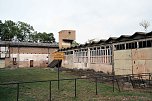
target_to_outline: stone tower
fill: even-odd
[[[76,31],[74,30],[61,30],[59,33],[59,48],[61,49],[62,48],[66,48],[71,47],[72,42],[75,40],[76,35]]]

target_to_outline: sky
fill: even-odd
[[[139,26],[139,23],[144,20],[145,20],[151,23],[151,26],[149,26],[147,31],[152,31],[152,10],[151,3],[152,5],[152,0],[0,0],[0,20],[4,21],[7,20],[11,20],[15,22],[20,21],[25,22],[33,26],[36,31],[41,32],[46,32],[50,33],[50,32],[54,34],[56,41],[58,41],[58,32],[62,30],[76,30],[76,41],[79,43],[84,43],[90,39],[94,39],[98,40],[103,39],[107,39],[110,37],[118,37],[122,35],[131,35],[135,33],[135,32],[139,32],[144,31],[143,27]]]

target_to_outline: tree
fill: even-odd
[[[48,33],[48,42],[50,43],[54,43],[55,41],[54,34],[52,33]]]
[[[40,31],[38,34],[36,30],[35,32],[33,26],[31,26],[31,25],[24,22],[19,21],[16,23],[10,20],[7,20],[3,23],[0,19],[0,38],[2,41],[6,41],[8,40],[13,41],[11,40],[16,40],[20,42],[27,41],[34,42],[38,43],[36,42],[49,43],[54,43],[55,41],[55,39],[53,33],[47,33],[45,32],[41,33]]]
[[[21,41],[28,41],[30,34],[32,34],[32,31],[34,31],[33,27],[26,23],[19,21],[16,23],[10,20],[6,20],[3,24],[1,20],[0,19],[0,37],[2,41],[12,40],[15,36],[16,38],[16,40]]]
[[[40,33],[34,32],[31,36],[32,42],[34,42],[39,43],[37,42],[46,43],[54,43],[55,41],[55,39],[53,33],[49,33],[43,32],[44,33],[38,32]]]
[[[30,35],[30,40],[29,38],[30,42],[32,42],[37,43],[38,42],[37,31],[35,31],[31,34]]]
[[[40,31],[37,35],[38,40],[43,43],[51,43],[55,42],[55,39],[53,33],[45,33],[47,32],[40,33]]]
[[[1,20],[0,19],[0,38],[2,34],[3,24]]]
[[[34,30],[33,26],[32,26],[29,24],[19,21],[18,20],[17,24],[19,31],[19,33],[17,35],[17,39],[20,41],[30,41],[31,34],[32,34]]]
[[[150,22],[149,22],[145,20],[142,21],[138,24],[143,27],[146,33],[148,27],[150,26]]]
[[[6,20],[3,24],[1,20],[0,25],[1,28],[0,29],[1,33],[0,31],[0,36],[1,40],[6,41],[8,41],[9,39],[9,41],[13,39],[14,37],[18,32],[19,31],[17,26],[16,23],[10,20]]]

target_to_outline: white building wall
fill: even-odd
[[[19,54],[20,61],[26,61],[30,60],[39,61],[48,60],[48,54]],[[11,58],[18,58],[18,54],[11,54]]]

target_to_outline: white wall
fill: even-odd
[[[48,60],[48,54],[19,54],[19,61],[27,61],[31,60],[38,61]],[[18,54],[11,54],[11,58],[18,58]]]

